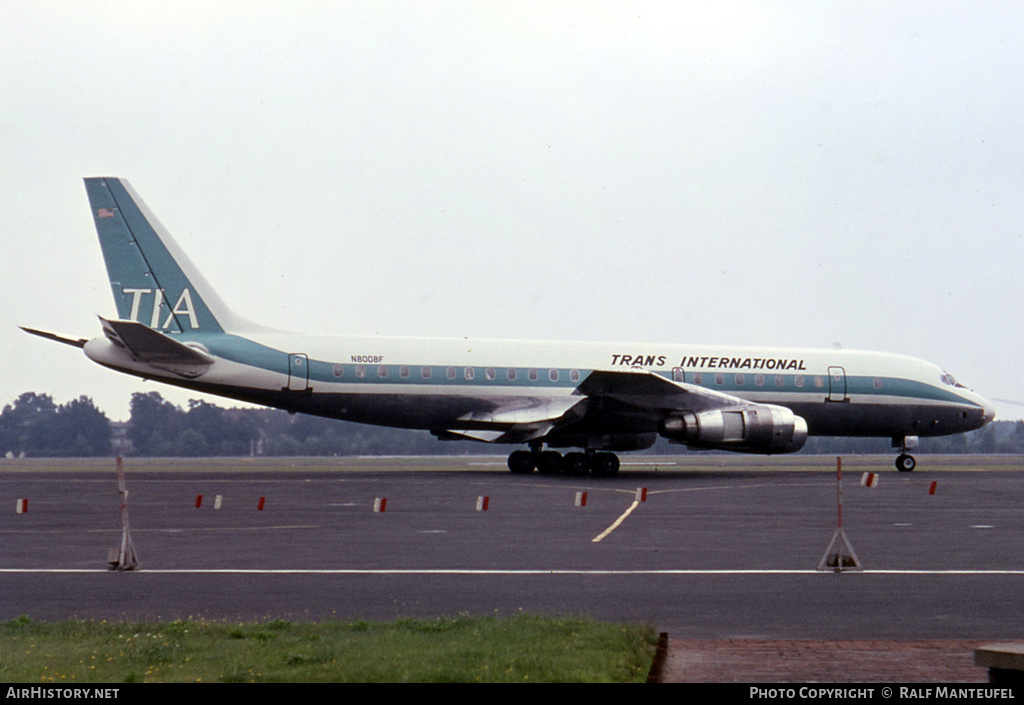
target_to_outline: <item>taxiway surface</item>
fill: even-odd
[[[496,461],[441,460],[431,469],[327,469],[317,466],[245,471],[180,467],[174,472],[127,467],[131,535],[140,559],[140,571],[107,571],[107,551],[121,540],[119,501],[113,471],[0,470],[0,621],[25,614],[37,619],[91,618],[252,620],[265,618],[371,620],[458,614],[569,613],[602,619],[649,623],[679,639],[1018,639],[1024,636],[1024,486],[1020,470],[928,470],[924,460],[914,474],[881,471],[877,488],[862,487],[859,466],[844,472],[842,524],[864,569],[839,573],[817,569],[837,526],[837,488],[833,458],[813,467],[775,466],[696,469],[666,459],[627,464],[615,479],[512,475]],[[28,498],[28,512],[15,514],[15,500]],[[375,498],[386,498],[385,512],[373,512]],[[646,501],[635,501],[639,487],[647,488]],[[580,492],[587,492],[586,506],[575,506]],[[476,509],[482,496],[488,497],[487,511]]]

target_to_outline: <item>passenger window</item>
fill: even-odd
[[[684,372],[682,368],[675,367],[672,371],[672,381],[680,383],[684,382]]]
[[[386,378],[388,375],[388,367],[384,365],[380,365],[378,368],[378,374],[379,378]]]
[[[487,368],[485,374],[487,380],[493,381],[496,377],[496,372],[494,368]]]
[[[531,381],[536,381],[538,378],[538,374],[536,369],[530,369],[528,373],[528,376]]]
[[[784,376],[780,375],[776,375],[775,378],[775,385],[778,387],[783,387],[784,385],[785,379],[784,381]]]
[[[355,370],[356,378],[365,378],[365,365],[357,365]]]
[[[407,366],[401,366],[400,369],[400,377],[404,378],[408,378],[410,375],[410,368]]]
[[[423,366],[421,369],[421,377],[424,379],[431,379],[432,369],[428,366]]]
[[[735,384],[739,386],[743,385],[745,380],[743,374],[736,374],[735,377]]]
[[[344,374],[344,366],[340,364],[336,364],[333,368],[333,373],[335,377],[342,377]]]
[[[466,367],[464,370],[464,378],[467,380],[473,380],[475,375],[474,368],[470,367]]]
[[[573,382],[578,382],[580,379],[580,374],[579,370],[570,370],[570,380]]]
[[[517,378],[517,372],[515,368],[508,368],[507,371],[507,379],[510,381],[515,381]]]
[[[553,382],[557,382],[559,378],[559,372],[555,369],[551,369],[549,372],[549,380]]]
[[[448,367],[446,370],[446,375],[449,380],[454,380],[456,377],[456,369],[453,367]]]

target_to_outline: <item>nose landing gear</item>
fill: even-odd
[[[895,466],[898,471],[905,472],[909,472],[914,470],[916,466],[916,459],[911,455],[902,452],[897,458],[895,462]]]
[[[901,472],[910,472],[914,470],[916,466],[916,459],[911,455],[907,451],[918,447],[919,440],[917,436],[907,436],[903,437],[894,437],[892,440],[892,447],[900,449],[900,453],[895,462],[896,469]]]

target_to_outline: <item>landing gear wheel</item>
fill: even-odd
[[[612,453],[603,452],[595,454],[591,460],[591,472],[596,477],[610,477],[614,476],[618,473],[620,465],[618,457]]]
[[[569,452],[564,457],[564,473],[570,475],[583,475],[588,473],[588,466],[586,454],[578,452]]]
[[[513,451],[509,456],[507,463],[510,471],[516,474],[527,474],[533,472],[535,465],[533,457],[530,452],[523,450]]]
[[[903,472],[909,472],[914,470],[916,466],[916,461],[914,457],[908,454],[904,453],[897,457],[895,464],[896,470]]]
[[[537,469],[541,474],[550,475],[554,475],[559,474],[563,471],[564,463],[562,455],[556,451],[545,451],[540,454],[537,464]]]

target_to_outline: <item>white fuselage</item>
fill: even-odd
[[[154,371],[152,365],[133,362],[125,353],[101,338],[88,343],[85,352],[97,362],[120,370],[182,386],[287,409],[381,425],[430,429],[455,429],[469,413],[517,398],[536,400],[572,397],[581,381],[594,371],[652,372],[678,382],[760,403],[786,406],[807,420],[810,435],[943,435],[977,428],[995,415],[990,404],[974,392],[956,384],[940,367],[911,357],[884,353],[844,350],[633,343],[598,343],[408,338],[305,336],[257,330],[250,334],[221,334],[189,336],[216,360],[199,378],[185,380]]]

